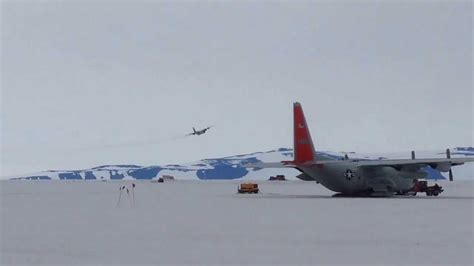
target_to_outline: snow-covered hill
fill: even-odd
[[[156,179],[164,175],[171,175],[178,179],[198,179],[205,180],[228,179],[239,179],[266,180],[272,175],[281,174],[285,175],[288,179],[295,179],[300,172],[292,168],[285,169],[280,168],[274,169],[247,169],[243,166],[250,163],[267,162],[278,162],[284,160],[291,160],[293,157],[293,149],[283,148],[276,150],[239,155],[221,158],[206,159],[190,164],[157,165],[153,166],[121,165],[105,165],[83,170],[54,170],[46,171],[35,174],[16,177],[10,179],[45,180],[109,180],[132,179]],[[330,157],[336,159],[341,159],[346,153],[350,158],[367,159],[381,159],[386,158],[391,159],[410,158],[410,152],[402,154],[398,153],[386,154],[363,154],[352,152],[317,152],[318,156]],[[473,164],[467,164],[452,168],[456,179],[474,179],[474,168]],[[459,147],[452,149],[451,153],[453,157],[474,156],[474,147]],[[442,158],[446,156],[445,151],[433,151],[431,152],[417,152],[416,158]],[[424,169],[429,173],[429,179],[446,179],[439,171],[429,168]]]

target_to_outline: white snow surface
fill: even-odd
[[[191,180],[154,183],[148,181],[39,181],[0,181],[1,240],[0,247],[1,265],[228,265],[473,265],[473,233],[474,181],[439,182],[446,190],[439,198],[427,196],[383,198],[333,198],[331,192],[314,182],[294,181],[258,181],[261,194],[245,195],[235,194],[239,181],[197,181]],[[124,185],[131,189],[132,182],[136,184],[134,191],[135,207],[124,191],[118,206],[119,188]]]

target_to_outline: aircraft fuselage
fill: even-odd
[[[311,177],[317,182],[329,189],[333,191],[348,195],[380,193],[388,192],[389,193],[400,192],[404,193],[412,189],[414,179],[425,178],[427,174],[423,171],[411,172],[405,172],[391,167],[367,168],[359,166],[357,161],[348,161],[347,163],[329,164],[320,165],[316,164],[310,164],[306,166],[297,167],[299,170]]]

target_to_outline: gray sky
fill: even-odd
[[[472,2],[342,2],[332,3],[316,2],[284,3],[229,2],[225,3],[207,2],[116,2],[82,1],[73,3],[1,1],[1,8],[1,172],[2,176],[52,169],[86,168],[102,164],[132,163],[144,165],[188,162],[202,159],[292,146],[292,101],[300,101],[303,105],[317,150],[373,152],[443,149],[448,146],[473,146],[472,21]],[[199,128],[215,125],[205,136],[180,138],[194,127]]]

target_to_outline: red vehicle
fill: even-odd
[[[286,180],[285,175],[278,175],[274,176],[270,176],[269,180],[272,181],[276,181],[276,180],[280,181],[284,181]]]
[[[417,180],[414,185],[413,190],[412,188],[413,194],[414,197],[418,192],[424,193],[422,192],[425,192],[427,196],[437,196],[443,192],[444,191],[442,187],[435,183],[436,184],[432,186],[428,186],[428,184],[426,180]]]

